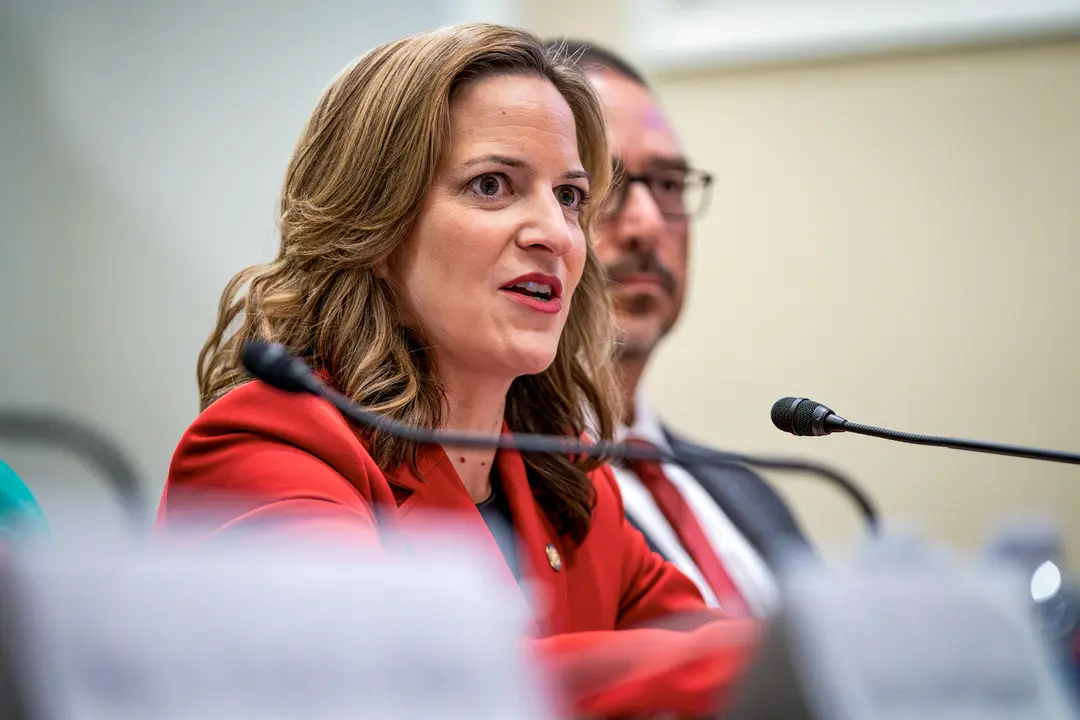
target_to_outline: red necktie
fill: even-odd
[[[724,612],[733,616],[750,617],[752,613],[714,550],[691,508],[678,489],[667,477],[658,461],[639,459],[626,460],[649,492],[716,596]],[[630,439],[627,443],[646,448],[657,449],[651,443]]]

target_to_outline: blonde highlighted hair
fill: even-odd
[[[288,167],[281,201],[279,253],[274,261],[245,268],[230,280],[222,295],[215,328],[199,354],[198,377],[202,408],[249,379],[240,362],[242,343],[253,338],[281,343],[325,374],[331,384],[354,401],[411,425],[437,429],[445,420],[445,398],[432,355],[420,334],[402,324],[392,286],[376,274],[376,266],[394,252],[407,236],[449,145],[451,101],[464,85],[497,75],[544,77],[559,90],[574,114],[580,158],[591,179],[592,201],[582,218],[589,247],[583,275],[575,292],[556,356],[546,371],[514,380],[507,399],[507,422],[512,431],[580,435],[590,428],[602,438],[611,438],[617,396],[612,366],[613,322],[601,268],[592,250],[591,220],[609,185],[611,172],[600,103],[579,67],[529,33],[495,25],[469,24],[417,35],[381,46],[343,70],[326,89],[309,120]],[[594,496],[586,473],[600,464],[597,459],[525,454],[535,498],[558,530],[578,542],[587,535]],[[413,462],[416,448],[408,441],[359,427],[378,466],[390,468]]]

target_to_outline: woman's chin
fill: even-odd
[[[523,348],[516,351],[507,360],[507,366],[512,368],[514,376],[536,375],[543,372],[551,366],[556,356],[557,347],[549,348]]]

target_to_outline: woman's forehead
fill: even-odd
[[[464,91],[451,107],[451,159],[456,162],[468,162],[475,156],[488,154],[513,157],[515,153],[544,156],[553,154],[579,163],[575,119],[570,106],[556,88],[547,80],[527,77],[501,76],[478,81]]]

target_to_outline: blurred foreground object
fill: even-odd
[[[749,675],[732,720],[902,720],[1074,720],[1078,713],[1054,653],[1034,617],[1029,577],[1008,562],[965,563],[945,551],[913,537],[887,533],[867,540],[854,561],[828,571],[811,558],[792,558],[782,577],[784,607],[766,636],[758,663]]]
[[[22,536],[46,531],[48,527],[43,513],[32,492],[10,467],[0,459],[0,548],[9,547],[18,541]]]
[[[1011,565],[1023,577],[1029,580],[1030,599],[1034,605],[1036,619],[1044,636],[1057,654],[1057,660],[1064,666],[1068,681],[1072,684],[1075,696],[1080,698],[1080,586],[1075,572],[1070,573],[1066,566],[1061,533],[1054,524],[1016,523],[1001,530],[987,545],[986,555],[988,562]]]
[[[410,542],[411,552],[393,551],[379,557],[350,549],[351,558],[327,546],[284,545],[260,538],[258,546],[224,543],[206,549],[105,551],[83,543],[79,548],[33,547],[11,554],[5,562],[0,601],[0,706],[3,717],[18,720],[273,718],[550,718],[520,643],[525,617],[519,600],[476,560],[477,552],[443,536],[426,543]]]

